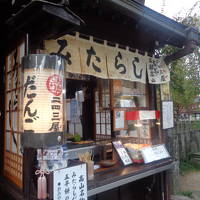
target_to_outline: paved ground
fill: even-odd
[[[199,191],[200,193],[200,172],[196,172],[196,171],[194,172],[190,172],[185,175],[186,176],[182,176],[180,177],[181,189],[183,191]]]
[[[188,191],[192,192],[193,200],[200,200],[200,172],[194,171],[195,172],[190,172],[185,175],[180,177],[181,189],[182,193],[184,191]],[[172,196],[171,200],[190,200],[192,199],[184,196],[178,195],[174,196]]]
[[[185,196],[179,195],[172,195],[171,198],[171,200],[193,200],[190,198]]]

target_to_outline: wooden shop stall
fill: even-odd
[[[120,200],[126,199],[145,200],[155,199],[160,200],[169,200],[170,192],[169,170],[173,168],[173,159],[167,149],[166,142],[167,129],[173,128],[173,104],[171,100],[169,87],[170,75],[168,64],[172,61],[190,53],[195,45],[199,45],[199,34],[194,28],[189,28],[166,17],[144,6],[144,1],[118,0],[85,1],[77,0],[71,0],[59,5],[59,2],[33,1],[20,8],[19,12],[7,21],[10,28],[10,41],[5,60],[4,82],[5,94],[4,127],[2,130],[4,134],[3,173],[1,177],[0,187],[14,199],[49,199],[60,200],[107,199],[111,197]],[[168,44],[181,48],[177,52],[164,58],[158,56],[159,49]],[[30,17],[31,12],[36,14]]]

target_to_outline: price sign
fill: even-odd
[[[126,150],[121,142],[122,141],[114,141],[116,142],[112,142],[114,146],[114,147],[116,150],[121,160],[125,166],[133,163],[132,160],[128,154]]]
[[[69,199],[67,200],[78,199],[87,200],[87,183],[86,168],[86,164],[82,164],[75,166],[66,168],[59,170],[54,171],[53,177],[54,181],[54,200],[62,200]]]
[[[170,156],[164,144],[159,145],[146,147],[142,149],[141,148],[141,153],[143,157],[145,163],[149,163],[155,161],[167,158],[171,157]]]

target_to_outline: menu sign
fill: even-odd
[[[131,159],[126,150],[121,142],[122,141],[114,141],[116,142],[112,142],[114,146],[114,147],[118,154],[121,160],[125,166],[133,163]]]
[[[122,130],[126,129],[127,127],[125,119],[125,110],[123,109],[115,109],[114,111],[113,124],[113,128],[115,131]]]
[[[143,157],[144,161],[146,164],[151,162],[156,161],[167,158],[171,157],[170,156],[164,144],[160,144],[162,145],[150,146],[146,147],[142,149],[141,148],[141,153]]]
[[[156,119],[156,112],[155,111],[151,111],[146,110],[142,111],[139,111],[139,119],[142,120]]]
[[[57,200],[83,200],[87,200],[87,183],[86,168],[86,164],[80,164],[82,165],[72,166],[74,167],[62,168],[64,169],[54,171],[53,176],[54,182],[53,184],[54,198],[52,199]]]
[[[163,129],[167,129],[172,128],[174,127],[174,123],[173,108],[173,102],[171,101],[163,101],[162,104],[162,125]]]

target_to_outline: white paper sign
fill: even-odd
[[[37,160],[61,160],[63,155],[63,149],[61,148],[57,149],[42,149],[44,150],[38,149],[37,152]]]
[[[139,119],[141,120],[145,120],[156,119],[156,116],[155,111],[139,111]]]
[[[115,114],[115,128],[118,129],[123,129],[125,126],[125,112],[123,111],[116,111]]]
[[[155,161],[163,159],[170,157],[170,156],[164,144],[159,145],[146,147],[141,149],[141,153],[143,157],[145,163],[149,163]]]
[[[162,104],[162,125],[163,129],[167,129],[175,127],[174,126],[174,122],[173,107],[173,102],[171,101],[163,101]]]
[[[170,75],[169,68],[165,63],[163,58],[159,58],[159,59],[150,57],[149,60],[149,62],[147,64],[147,68],[149,83],[154,84],[159,84],[166,83],[170,81]]]
[[[75,166],[66,168],[59,170],[54,171],[53,177],[54,181],[54,200],[74,200],[72,199],[81,200],[87,200],[87,183],[86,168],[86,164],[83,164]]]
[[[126,150],[122,144],[121,141],[114,141],[116,142],[112,142],[120,158],[125,166],[133,163],[131,159]]]

